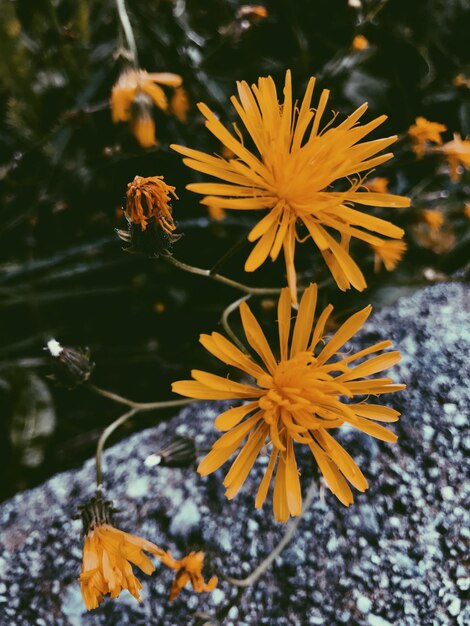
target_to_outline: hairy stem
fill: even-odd
[[[98,394],[120,404],[126,405],[136,412],[149,411],[151,410],[169,408],[183,406],[190,404],[196,401],[192,399],[176,400],[149,402],[136,402],[113,392],[103,389],[90,383],[89,388]]]
[[[249,354],[246,348],[243,344],[238,338],[230,326],[229,321],[229,315],[234,311],[239,308],[240,304],[244,301],[248,300],[250,296],[249,295],[241,298],[232,303],[226,307],[222,314],[220,321],[225,331],[242,352],[246,354]]]
[[[102,462],[102,455],[104,446],[107,440],[112,433],[129,419],[137,413],[137,409],[131,409],[131,410],[122,415],[108,426],[103,432],[98,441],[95,458],[96,460],[96,478],[97,490],[101,492],[103,479]]]
[[[184,271],[211,279],[227,285],[239,290],[247,294],[254,295],[272,295],[280,293],[280,288],[263,288],[251,287],[242,283],[240,283],[217,273],[211,273],[211,270],[207,270],[189,265],[178,260],[175,257],[168,253],[162,253],[160,257],[170,264]]]
[[[128,47],[128,58],[136,69],[138,66],[138,54],[134,35],[124,0],[115,0],[118,14],[123,33]]]

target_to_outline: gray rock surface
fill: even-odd
[[[463,284],[443,284],[424,289],[373,315],[358,339],[357,345],[391,337],[404,356],[393,377],[407,383],[409,389],[386,400],[404,413],[395,427],[400,439],[394,447],[353,431],[343,431],[340,438],[361,466],[371,486],[348,510],[323,489],[298,529],[296,537],[261,580],[236,602],[234,588],[223,579],[214,594],[197,595],[185,590],[171,606],[167,601],[172,574],[160,566],[151,578],[141,574],[143,603],[138,604],[127,592],[90,613],[85,612],[78,583],[82,545],[80,523],[71,519],[78,505],[93,493],[94,468],[91,459],[81,469],[56,476],[40,487],[22,493],[0,506],[0,626],[191,625],[197,612],[226,614],[223,623],[229,626],[273,625],[430,626],[470,624],[468,563],[469,523],[466,475],[469,441],[465,436],[469,403],[470,290]],[[264,462],[260,461],[242,491],[232,503],[225,499],[221,482],[224,470],[203,479],[192,470],[147,467],[143,461],[175,432],[195,436],[200,447],[207,447],[217,436],[212,423],[224,403],[203,403],[187,408],[168,422],[133,436],[105,452],[108,492],[120,509],[115,525],[171,549],[176,556],[203,546],[209,558],[209,569],[244,578],[271,550],[284,534],[284,526],[274,523],[269,503],[259,512],[252,505]],[[302,455],[302,483],[306,489],[313,468],[307,455]]]

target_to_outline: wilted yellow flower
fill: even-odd
[[[459,166],[463,166],[466,168],[470,168],[470,140],[467,139],[463,140],[459,134],[455,133],[453,141],[448,142],[435,150],[437,150],[445,155],[449,164],[451,179],[454,182],[458,181],[460,176]]]
[[[364,185],[370,192],[381,193],[387,193],[388,189],[389,181],[386,177],[375,177],[371,179],[367,179],[364,183]]]
[[[389,240],[378,246],[372,246],[375,254],[374,271],[378,272],[382,263],[384,264],[386,270],[390,271],[394,270],[396,266],[401,259],[407,248],[406,243],[401,240]]]
[[[284,91],[284,102],[279,104],[274,80],[270,77],[261,78],[251,87],[245,82],[237,83],[240,102],[233,96],[231,101],[256,147],[258,155],[248,150],[237,128],[235,134],[230,133],[204,103],[197,105],[206,119],[206,127],[228,148],[234,152],[235,158],[226,159],[177,145],[171,147],[186,157],[183,162],[190,167],[226,182],[222,183],[200,183],[188,185],[188,189],[206,195],[201,203],[211,207],[250,211],[264,209],[268,212],[248,234],[249,241],[258,241],[245,263],[245,270],[251,272],[261,266],[269,255],[274,261],[283,249],[292,299],[296,302],[296,275],[294,260],[296,242],[311,238],[318,247],[341,289],[352,287],[362,291],[366,286],[364,276],[349,254],[349,240],[353,236],[372,244],[380,244],[382,239],[365,231],[361,228],[392,238],[402,238],[403,230],[386,221],[353,208],[354,203],[375,207],[409,207],[409,199],[394,195],[360,191],[361,180],[351,181],[351,176],[370,169],[392,158],[392,153],[373,156],[395,142],[396,136],[359,143],[367,135],[386,120],[386,116],[381,116],[363,126],[356,125],[367,109],[365,103],[337,127],[327,125],[320,130],[320,123],[328,102],[329,90],[322,91],[316,111],[310,108],[315,79],[310,77],[301,105],[297,106],[292,98],[291,73],[287,70]],[[331,187],[340,178],[350,186],[344,191],[334,191]],[[330,234],[329,228],[341,234],[341,242]]]
[[[328,432],[346,423],[384,441],[396,442],[397,436],[374,421],[391,422],[398,420],[399,413],[387,407],[364,402],[346,403],[339,398],[378,395],[403,389],[404,385],[392,383],[390,378],[366,378],[395,364],[400,358],[399,352],[389,352],[363,359],[391,346],[391,341],[383,341],[346,356],[339,352],[367,320],[371,310],[370,305],[350,317],[328,341],[324,342],[324,329],[333,307],[329,304],[313,325],[317,296],[317,286],[313,284],[304,291],[291,338],[291,301],[288,287],[283,289],[278,303],[279,355],[275,357],[258,322],[245,302],[240,305],[240,313],[247,341],[257,356],[257,361],[242,352],[231,342],[217,332],[199,337],[202,345],[217,358],[249,375],[256,383],[240,383],[224,377],[197,370],[192,371],[193,380],[175,382],[172,387],[174,392],[196,399],[242,399],[248,403],[228,409],[215,420],[218,429],[226,432],[213,444],[212,449],[198,467],[198,472],[203,475],[214,472],[242,447],[224,480],[227,498],[232,499],[242,486],[262,448],[267,445],[271,448],[269,464],[259,487],[255,505],[259,509],[265,500],[276,465],[273,500],[274,515],[278,521],[286,522],[288,517],[300,514],[302,501],[298,469],[294,452],[294,442],[309,447],[331,491],[347,506],[354,498],[345,478],[362,492],[369,486],[361,471],[349,455]]]
[[[352,45],[352,49],[356,51],[361,51],[367,49],[369,46],[369,42],[365,36],[361,35],[356,35],[353,40]]]
[[[127,589],[137,600],[141,600],[139,591],[143,587],[133,572],[131,563],[137,566],[145,573],[149,575],[155,570],[154,564],[143,552],[147,552],[161,559],[171,560],[171,555],[152,543],[144,539],[119,530],[111,525],[110,518],[112,511],[112,504],[97,497],[82,507],[82,513],[85,535],[85,541],[83,550],[82,571],[79,579],[84,602],[88,611],[97,608],[107,594],[112,598],[117,598],[123,589]]]
[[[414,124],[408,130],[408,134],[412,142],[412,149],[418,157],[422,157],[424,154],[427,141],[441,145],[443,141],[442,142],[441,134],[447,130],[446,126],[437,122],[432,122],[423,117],[417,117]]]
[[[442,225],[444,221],[444,215],[440,210],[436,209],[422,209],[420,212],[420,216],[425,223],[434,231],[439,230]]]
[[[187,122],[188,113],[190,106],[189,99],[186,90],[182,87],[177,87],[171,99],[170,104],[171,111],[180,122],[185,123]]]
[[[216,576],[211,577],[207,584],[205,583],[202,572],[205,554],[201,551],[198,552],[192,551],[187,556],[180,560],[173,559],[168,552],[163,560],[164,564],[177,571],[177,573],[170,592],[169,600],[173,601],[189,581],[193,588],[197,593],[213,591],[217,587],[218,580]]]
[[[137,175],[132,182],[127,185],[128,189],[126,195],[126,205],[125,212],[126,216],[131,223],[140,225],[144,232],[150,219],[154,219],[166,234],[171,235],[176,228],[172,215],[170,203],[170,194],[176,199],[175,187],[167,185],[164,181],[162,176],[157,176],[145,178]]]
[[[169,73],[149,73],[144,70],[127,69],[120,76],[112,90],[111,98],[112,118],[114,123],[129,121],[135,137],[142,147],[150,147],[156,144],[155,133],[155,125],[151,113],[153,103],[164,112],[168,109],[168,103],[166,95],[160,85],[164,85],[176,88],[182,84],[182,79],[180,75]]]

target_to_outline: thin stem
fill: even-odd
[[[134,35],[127,11],[124,0],[115,0],[118,14],[121,25],[128,47],[129,59],[136,69],[138,66],[138,54]]]
[[[280,288],[262,288],[252,287],[238,282],[216,273],[211,274],[211,270],[207,270],[189,265],[178,260],[168,252],[161,253],[161,258],[170,264],[186,272],[209,278],[237,289],[245,293],[252,295],[270,295],[279,294],[281,290]]]
[[[219,269],[239,250],[243,248],[248,242],[246,235],[242,235],[244,236],[236,242],[232,247],[227,250],[211,268],[209,272],[211,276],[217,274]]]
[[[314,480],[310,486],[304,501],[300,515],[291,521],[284,536],[276,547],[262,563],[245,579],[239,579],[227,578],[228,581],[239,587],[247,587],[255,583],[268,569],[276,558],[277,558],[292,539],[299,524],[312,502],[317,488],[316,485],[316,480]]]
[[[229,321],[229,315],[234,311],[239,308],[240,304],[244,301],[248,300],[250,296],[249,295],[241,298],[232,303],[226,307],[222,314],[220,321],[223,327],[226,332],[243,353],[249,354],[246,348],[243,344],[238,338],[230,326]]]
[[[113,422],[103,431],[98,441],[95,458],[96,460],[96,478],[97,490],[101,490],[103,481],[102,462],[102,456],[104,445],[111,434],[120,426],[137,413],[137,409],[131,409]]]
[[[188,399],[152,402],[136,402],[110,391],[98,387],[92,384],[88,385],[88,387],[98,394],[120,404],[126,405],[136,412],[148,411],[158,409],[170,408],[188,405],[196,401],[194,400]]]

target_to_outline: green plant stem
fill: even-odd
[[[229,315],[234,311],[239,308],[240,304],[244,301],[248,300],[250,296],[249,295],[243,297],[239,299],[227,306],[223,312],[220,320],[223,327],[225,331],[233,341],[244,354],[249,354],[246,348],[243,344],[238,338],[230,326],[229,321]]]
[[[123,33],[128,47],[127,53],[128,59],[133,65],[136,68],[138,68],[138,57],[137,48],[134,35],[124,0],[115,0],[118,14]]]
[[[125,405],[129,407],[136,412],[140,412],[161,409],[184,406],[197,401],[192,399],[162,401],[152,402],[136,402],[110,391],[103,389],[92,384],[88,385],[92,391],[117,403]]]
[[[96,464],[96,477],[97,491],[101,491],[103,482],[102,459],[103,449],[106,442],[110,435],[118,428],[137,413],[137,409],[131,409],[131,410],[122,415],[108,426],[101,435],[98,441],[95,458]]]
[[[315,479],[310,486],[305,498],[300,515],[291,521],[284,536],[276,547],[268,556],[247,578],[241,579],[235,579],[228,577],[227,580],[238,587],[248,587],[255,583],[269,568],[275,559],[277,558],[292,539],[299,524],[312,502],[317,488]]]
[[[160,255],[166,262],[184,271],[211,279],[227,285],[239,290],[247,294],[254,295],[272,295],[280,293],[280,288],[262,288],[252,287],[238,282],[219,274],[215,273],[211,274],[211,270],[207,270],[189,265],[178,260],[166,251]]]

